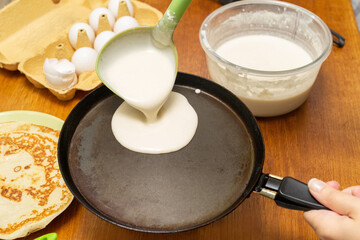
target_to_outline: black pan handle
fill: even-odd
[[[310,193],[306,184],[293,178],[289,177],[282,178],[271,174],[262,174],[254,190],[261,195],[265,196],[274,200],[278,206],[285,208],[296,210],[306,211],[316,209],[328,209],[316,200]]]

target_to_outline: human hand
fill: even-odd
[[[317,179],[311,179],[308,184],[310,192],[317,200],[332,211],[326,210],[313,210],[304,212],[304,219],[308,222],[320,239],[327,240],[345,240],[360,239],[360,186],[355,186],[347,188],[339,192],[340,185],[336,182],[332,181],[325,183]]]

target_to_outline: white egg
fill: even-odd
[[[43,70],[47,84],[57,89],[63,90],[69,88],[74,85],[77,81],[77,77],[75,73],[75,67],[73,63],[66,59],[63,59],[59,60],[55,58],[51,58],[51,59],[46,58],[43,66]]]
[[[95,38],[95,34],[94,31],[90,25],[86,23],[77,23],[73,25],[72,26],[69,31],[68,36],[70,42],[73,48],[77,48],[76,47],[78,36],[78,31],[81,29],[85,30],[89,39],[91,43],[93,43]]]
[[[115,17],[116,18],[117,18],[119,5],[120,1],[125,1],[123,0],[110,0],[108,4],[108,8],[112,13]],[[134,16],[134,8],[130,0],[125,0],[128,9],[131,16]]]
[[[103,32],[102,32],[95,38],[94,45],[95,50],[99,53],[103,46],[114,36],[115,36],[115,33],[111,31],[105,31]]]
[[[87,47],[83,47],[76,50],[73,55],[71,61],[75,66],[76,74],[79,75],[84,72],[91,72],[95,70],[96,61],[98,53],[94,49]]]
[[[113,14],[111,13],[109,9],[105,8],[95,8],[90,14],[89,19],[89,23],[90,25],[94,30],[96,32],[98,28],[99,21],[99,17],[104,14],[106,15],[109,22],[111,28],[113,28],[115,22],[115,18]]]
[[[120,17],[116,22],[114,26],[114,32],[117,34],[126,30],[136,27],[140,26],[139,25],[136,19],[130,16],[122,16],[124,17]]]

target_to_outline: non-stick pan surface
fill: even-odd
[[[263,162],[263,144],[260,132],[254,118],[241,101],[228,91],[214,83],[196,76],[178,72],[174,91],[184,94],[197,113],[199,121],[198,128],[192,141],[184,148],[176,152],[157,155],[136,153],[121,146],[113,136],[110,123],[114,112],[123,100],[114,94],[103,85],[89,94],[75,107],[66,120],[59,139],[59,165],[65,181],[74,195],[85,207],[98,216],[116,225],[140,231],[157,232],[172,232],[183,231],[199,227],[215,221],[232,211],[251,191],[260,174]]]

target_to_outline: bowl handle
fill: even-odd
[[[345,38],[343,36],[331,29],[330,30],[333,37],[333,42],[337,47],[342,48],[345,44]]]

